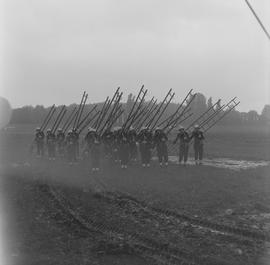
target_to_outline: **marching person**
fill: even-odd
[[[160,166],[164,166],[162,165],[168,166],[168,150],[166,142],[168,141],[168,137],[167,136],[163,130],[159,128],[156,128],[154,135],[154,143],[156,147],[158,158]]]
[[[71,165],[76,162],[76,141],[73,133],[72,130],[69,130],[65,140],[66,150],[67,155],[67,159],[70,165]]]
[[[75,151],[76,157],[76,162],[78,157],[79,159],[79,134],[76,128],[74,128],[73,127],[72,132],[75,142],[75,149],[76,153]]]
[[[128,132],[128,136],[127,134],[129,145],[129,156],[131,160],[132,161],[136,161],[137,159],[137,142],[136,144],[137,135],[136,130],[131,126],[130,130]]]
[[[127,133],[125,131],[121,130],[119,133],[119,155],[121,163],[121,168],[126,170],[129,159],[129,143]]]
[[[95,135],[95,129],[90,127],[89,126],[88,131],[85,137],[85,141],[87,146],[88,153],[89,152],[94,141]]]
[[[60,128],[59,127],[57,131],[56,138],[57,146],[59,155],[62,156],[64,155],[64,151],[65,139],[65,135],[62,129]]]
[[[141,157],[142,166],[145,167],[150,167],[151,154],[152,142],[152,135],[151,131],[147,128],[143,126],[139,134],[138,135],[137,139],[139,143],[139,149]]]
[[[203,133],[200,129],[199,125],[195,125],[191,136],[190,139],[194,138],[194,148],[195,164],[198,165],[198,164],[200,165],[202,164],[203,154],[203,143],[205,138]]]
[[[189,135],[183,126],[180,126],[178,131],[179,131],[177,135],[175,141],[174,139],[173,144],[176,144],[178,140],[179,142],[179,157],[178,164],[181,164],[183,160],[184,164],[185,165],[186,165],[188,157],[189,145],[190,139]]]
[[[96,129],[93,129],[92,134],[92,143],[90,146],[90,154],[92,166],[92,170],[93,172],[101,170],[100,169],[100,165],[101,147],[101,141],[100,137],[97,132]]]
[[[120,141],[119,134],[121,127],[117,126],[119,127],[115,127],[113,131],[112,144],[112,157],[114,162],[116,163],[120,162],[120,144],[119,139]]]
[[[35,137],[35,141],[37,148],[37,157],[43,157],[44,155],[44,140],[45,136],[43,131],[41,131],[40,127],[37,127],[36,130]]]
[[[110,129],[106,129],[102,136],[102,141],[104,145],[104,149],[105,157],[112,157],[112,151],[113,137],[113,133]]]
[[[48,129],[47,132],[46,137],[46,141],[47,145],[48,153],[49,160],[55,160],[56,154],[56,141],[55,134],[50,130],[52,129]]]

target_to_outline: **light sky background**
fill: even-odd
[[[260,112],[265,104],[269,104],[270,74],[270,43],[243,0],[90,0],[1,0],[1,35],[0,94],[9,100],[13,108],[25,105],[37,105],[68,104],[79,102],[84,89],[89,93],[89,102],[99,102],[104,100],[107,95],[111,95],[119,85],[124,92],[126,99],[128,92],[137,93],[143,83],[149,90],[148,99],[155,95],[160,101],[171,87],[176,93],[175,102],[179,102],[192,87],[196,92],[201,92],[207,97],[212,96],[214,100],[221,98],[226,101],[236,95],[242,102],[237,110],[244,111],[254,109]],[[267,28],[270,32],[270,0],[249,0]]]

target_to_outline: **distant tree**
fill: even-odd
[[[266,104],[268,105],[265,105],[260,116],[260,120],[265,121],[270,121],[270,105]]]
[[[242,123],[242,119],[241,114],[240,112],[234,109],[228,113],[221,122],[223,124],[234,124],[234,125]]]
[[[213,105],[212,101],[212,97],[210,97],[207,102],[207,108],[211,108]]]
[[[215,108],[217,110],[219,110],[221,107],[221,102],[220,98],[217,102],[217,104]]]
[[[257,112],[254,110],[252,110],[248,112],[247,115],[247,121],[250,122],[257,122],[259,120],[259,116]]]

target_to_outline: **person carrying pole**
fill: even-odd
[[[101,137],[104,147],[104,153],[106,158],[112,157],[112,148],[113,136],[113,132],[108,128],[107,127]]]
[[[152,142],[152,134],[150,130],[146,127],[142,127],[142,128],[138,135],[137,140],[139,143],[139,149],[141,157],[142,166],[145,167],[150,167],[151,154]]]
[[[45,136],[43,131],[41,131],[40,127],[37,127],[36,130],[35,136],[35,140],[34,140],[36,144],[37,148],[37,157],[43,157],[44,155],[44,142]]]
[[[168,166],[168,151],[167,144],[168,138],[164,131],[158,127],[157,127],[154,133],[153,140],[154,144],[156,147],[158,158],[160,166],[164,166],[162,165]]]
[[[202,164],[203,154],[203,143],[205,138],[203,133],[201,129],[200,131],[200,126],[195,124],[194,129],[191,135],[190,140],[193,138],[194,138],[194,144],[193,142],[194,152],[195,164],[198,165],[198,164],[200,165]]]
[[[119,145],[119,154],[121,166],[122,169],[126,169],[129,161],[129,148],[128,133],[127,131],[121,128],[118,135],[119,141],[118,139]]]
[[[100,170],[100,166],[101,150],[101,141],[100,137],[97,132],[96,129],[92,129],[88,132],[90,132],[90,138],[88,139],[88,143],[90,155],[91,162],[92,172],[96,172]]]
[[[76,162],[76,141],[73,133],[72,130],[69,130],[65,139],[66,152],[67,156],[67,160],[69,163],[71,165]]]
[[[113,130],[112,145],[112,158],[115,163],[121,162],[120,161],[120,148],[119,135],[121,128],[122,127],[117,126],[116,127],[115,126]]]
[[[131,160],[135,162],[137,159],[137,142],[136,144],[137,135],[136,131],[131,125],[129,132],[128,130],[127,136],[129,144],[129,156]]]
[[[62,129],[63,128],[58,128],[57,131],[56,138],[58,153],[60,156],[64,156],[65,144],[65,134]]]
[[[46,136],[46,141],[48,153],[49,160],[55,160],[56,154],[56,140],[55,135],[50,128],[49,130],[48,128]]]
[[[79,134],[77,128],[73,128],[72,131],[73,136],[74,140],[75,148],[75,161],[77,161],[77,159],[79,156]]]
[[[183,126],[180,126],[178,132],[178,133],[174,141],[173,140],[173,144],[176,144],[179,140],[179,156],[178,163],[179,165],[183,162],[182,161],[184,162],[184,167],[186,164],[188,159],[188,155],[190,138],[188,133]]]

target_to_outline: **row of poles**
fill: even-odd
[[[102,135],[106,130],[110,130],[121,117],[122,122],[121,127],[123,131],[127,131],[132,128],[139,132],[142,127],[146,128],[151,131],[158,127],[168,134],[177,127],[187,121],[194,115],[192,111],[192,103],[196,97],[196,92],[194,95],[192,88],[188,93],[173,113],[164,118],[164,115],[175,95],[171,88],[162,101],[158,103],[156,98],[152,97],[150,101],[145,100],[148,91],[143,85],[139,91],[130,109],[124,108],[124,104],[121,101],[123,95],[119,86],[111,98],[107,97],[103,103],[101,109],[96,103],[90,110],[85,113],[85,108],[88,97],[88,93],[84,92],[79,105],[74,107],[68,115],[66,105],[62,106],[57,115],[55,104],[51,107],[39,129],[43,131],[47,128],[50,122],[52,125],[51,130],[53,134],[60,126],[65,134],[69,129],[76,130],[79,135],[88,127],[95,129],[98,135]],[[196,123],[198,124],[203,132],[210,130],[214,125],[222,119],[236,107],[240,103],[235,97],[227,103],[221,105],[221,99],[216,102],[189,124],[185,129],[190,133]]]

